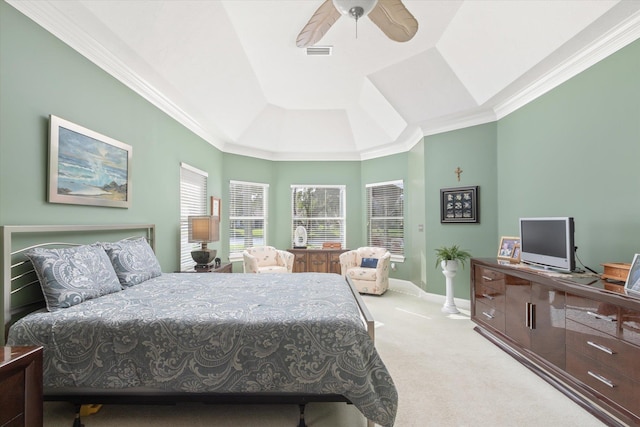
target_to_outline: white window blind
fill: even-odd
[[[323,242],[340,242],[342,247],[346,247],[346,222],[345,215],[346,193],[344,185],[332,186],[324,186],[292,185],[292,237],[297,226],[302,226],[307,230],[307,247],[322,247]]]
[[[188,217],[195,215],[207,215],[207,183],[208,173],[181,162],[180,173],[180,234],[181,238],[180,249],[180,266],[181,270],[190,269],[195,263],[191,256],[191,251],[199,246],[197,243],[188,243]]]
[[[269,185],[265,184],[235,181],[230,181],[229,221],[230,226],[229,233],[230,254],[238,256],[245,248],[256,246],[266,245],[267,239],[266,230],[268,222],[267,220],[268,194]]]
[[[403,188],[403,180],[389,182],[370,184],[366,185],[367,193],[367,208],[368,242],[368,246],[387,248],[391,254],[400,255],[404,255],[404,228],[403,203],[404,199]]]

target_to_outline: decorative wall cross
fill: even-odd
[[[455,172],[457,176],[457,180],[460,181],[460,176],[463,171],[459,166],[453,171]]]

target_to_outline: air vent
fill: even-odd
[[[306,48],[306,52],[307,56],[330,56],[332,53],[332,46],[311,46]]]

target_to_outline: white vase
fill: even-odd
[[[441,310],[446,313],[453,314],[459,313],[454,301],[453,294],[453,278],[456,274],[458,269],[458,260],[442,260],[441,263],[442,271],[446,278],[446,295],[445,302]]]

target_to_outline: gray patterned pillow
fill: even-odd
[[[87,300],[122,290],[115,272],[104,250],[97,245],[83,245],[78,247],[52,249],[44,248],[35,248],[24,253],[31,261],[42,288],[48,311],[55,311],[73,306]]]
[[[123,287],[128,287],[136,285],[150,279],[161,275],[161,268],[157,259],[152,249],[144,237],[135,239],[123,240],[113,243],[100,243],[106,252],[116,272],[118,279]]]

